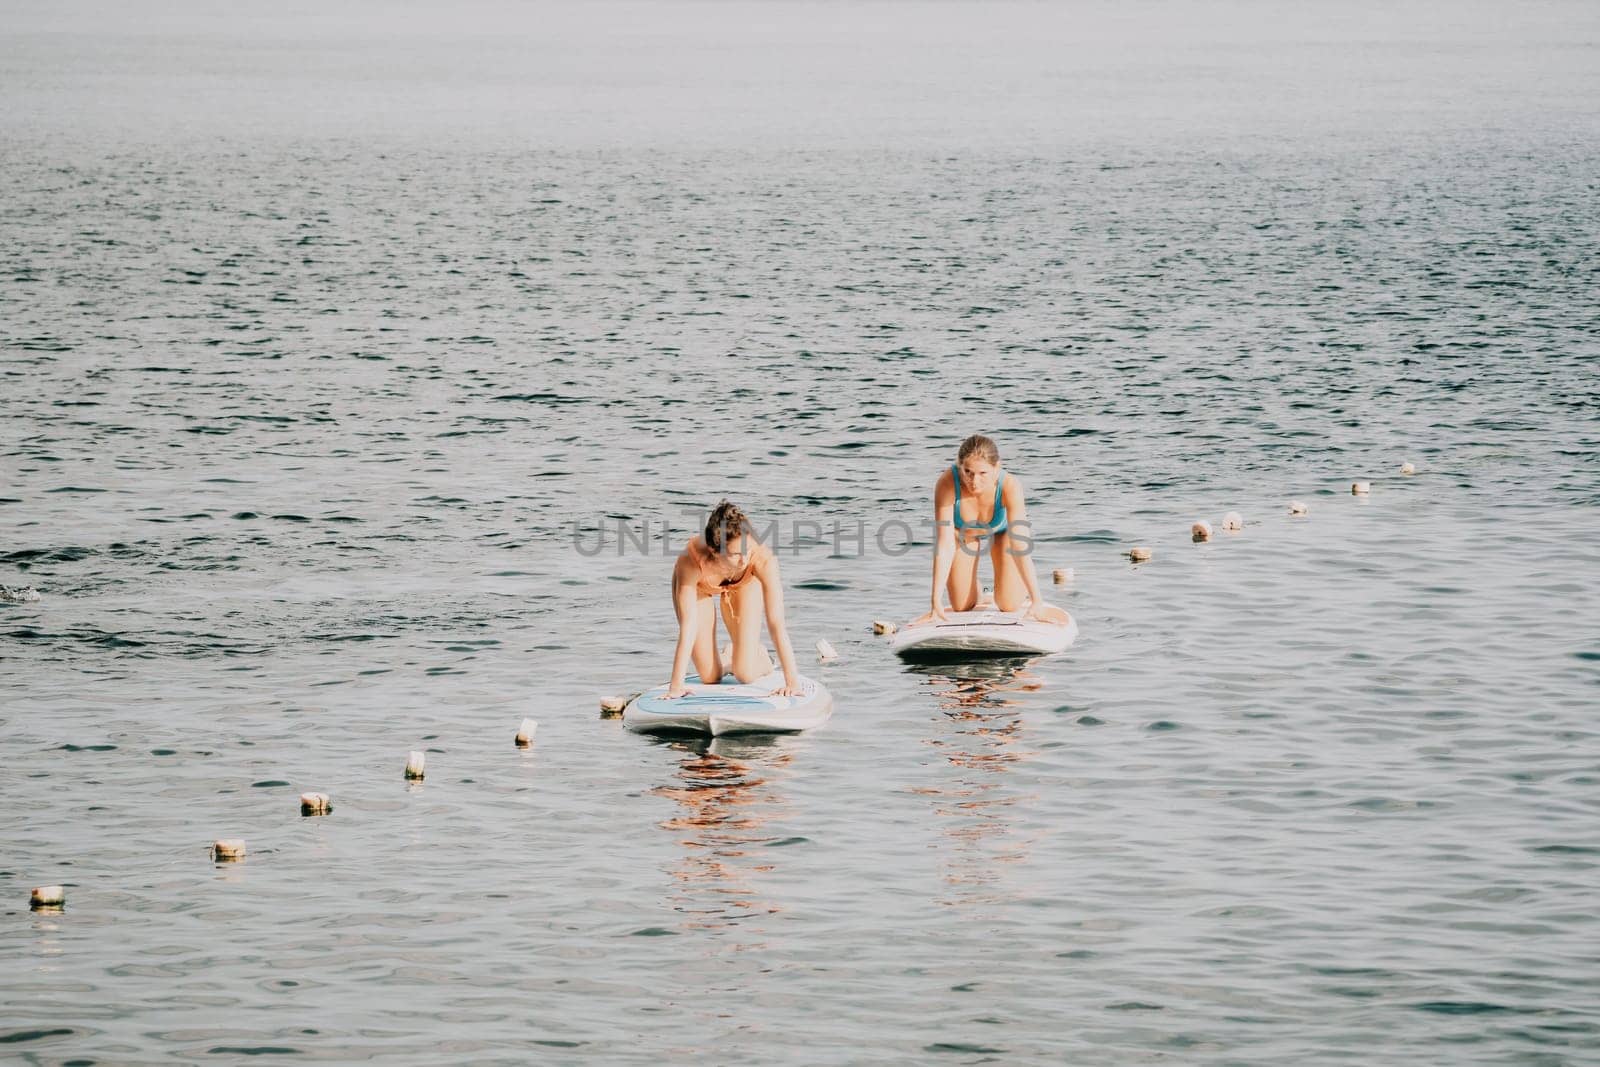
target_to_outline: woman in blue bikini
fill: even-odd
[[[1043,603],[1030,553],[1031,545],[1023,485],[1001,469],[998,448],[990,438],[974,434],[960,445],[957,464],[942,473],[934,489],[934,506],[937,529],[931,588],[931,610],[913,623],[947,619],[940,590],[948,590],[951,611],[969,611],[981,607],[977,568],[984,538],[988,538],[993,570],[993,606],[1004,612],[1022,611],[1027,619],[1063,625],[1070,620],[1065,610]]]

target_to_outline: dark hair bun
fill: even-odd
[[[709,517],[704,530],[704,539],[707,546],[717,553],[724,553],[730,543],[737,539],[740,534],[750,529],[750,523],[744,512],[736,505],[724,498],[714,509]]]

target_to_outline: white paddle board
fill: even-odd
[[[796,697],[768,695],[783,684],[782,670],[778,670],[750,684],[741,683],[729,673],[720,684],[706,685],[693,678],[686,683],[691,695],[665,700],[668,685],[660,685],[639,695],[623,710],[624,725],[632,731],[650,733],[689,733],[714,736],[742,733],[785,733],[814,729],[830,719],[833,708],[831,695],[822,684],[801,676],[802,695]]]
[[[896,632],[891,641],[891,650],[904,659],[931,658],[953,658],[959,656],[1014,656],[1051,654],[1063,651],[1075,641],[1078,631],[1076,620],[1070,617],[1064,625],[1027,620],[1020,612],[1012,613],[989,609],[948,613],[945,621],[932,620],[906,626]]]

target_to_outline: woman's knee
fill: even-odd
[[[757,646],[737,662],[731,666],[731,671],[741,683],[748,684],[758,681],[773,672],[775,666],[765,648]]]

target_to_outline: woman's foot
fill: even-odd
[[[1035,611],[1031,599],[1025,599],[1016,613],[1022,618],[1049,624],[1065,626],[1070,622],[1070,615],[1063,609],[1043,602]]]

